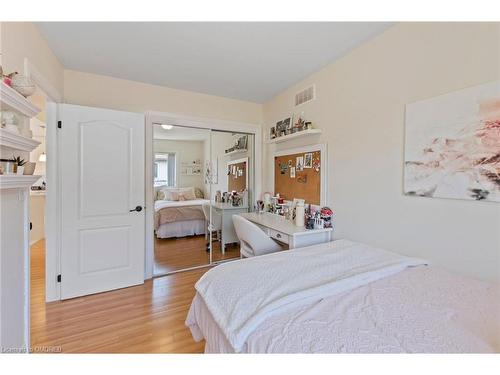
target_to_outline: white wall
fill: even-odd
[[[191,163],[198,159],[203,162],[204,142],[202,141],[166,140],[155,139],[153,142],[153,146],[154,152],[176,152],[176,179],[178,187],[198,187],[203,191],[204,187],[203,174],[193,176],[182,174],[182,163]]]
[[[427,258],[452,270],[477,277],[500,280],[500,205],[493,203],[411,197],[402,194],[405,104],[500,78],[500,23],[405,23],[396,25],[374,39],[354,50],[343,58],[310,76],[264,104],[265,137],[270,126],[294,111],[293,100],[294,93],[315,82],[317,98],[299,109],[323,131],[322,136],[281,144],[279,148],[287,148],[303,144],[328,143],[329,163],[328,201],[336,213],[336,238],[344,237],[382,247],[399,252]],[[264,182],[270,183],[272,164],[271,155],[276,146],[270,146],[266,148],[267,160]]]
[[[121,79],[69,70],[65,70],[64,75],[65,100],[67,103],[136,112],[157,111],[224,120],[228,120],[260,124],[262,119],[262,108],[260,104],[186,91]]]

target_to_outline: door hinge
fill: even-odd
[[[59,282],[60,284],[62,277],[61,279],[61,274],[58,274],[57,277],[57,282]]]
[[[60,130],[62,127],[62,121],[58,121],[57,126]]]

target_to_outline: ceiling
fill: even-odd
[[[154,125],[153,130],[153,138],[159,140],[176,140],[199,141],[203,141],[209,139],[210,135],[210,130],[206,129],[188,128],[187,127],[175,126],[168,130],[164,129],[159,125]]]
[[[36,24],[62,64],[69,69],[104,75],[185,90],[262,103],[321,68],[344,55],[349,51],[388,28],[391,23],[361,22],[248,22],[213,23],[205,22],[190,23],[172,22],[45,22]]]

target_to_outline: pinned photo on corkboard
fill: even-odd
[[[298,156],[296,159],[296,170],[298,171],[302,171],[304,167],[304,160],[303,156]]]
[[[304,156],[304,168],[312,168],[312,167],[313,161],[312,163],[313,158],[313,154],[311,153],[306,153]]]

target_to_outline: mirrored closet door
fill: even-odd
[[[212,262],[218,262],[240,258],[240,247],[238,238],[234,229],[232,217],[238,214],[248,212],[253,206],[254,196],[254,135],[213,130],[211,134],[212,144],[211,158],[214,172],[211,187],[212,194],[211,217],[217,236],[212,242]]]
[[[211,133],[210,129],[199,129],[164,124],[154,125],[153,139],[154,217],[154,275],[158,276],[182,270],[211,264],[210,244],[211,234],[209,230],[210,222],[210,208],[211,186],[206,179],[205,166],[210,163]]]
[[[235,232],[232,217],[237,214],[247,212],[253,207],[254,196],[254,135],[162,124],[154,125],[153,136],[154,220],[154,276],[159,276],[174,272],[200,267],[240,258],[239,240]]]

